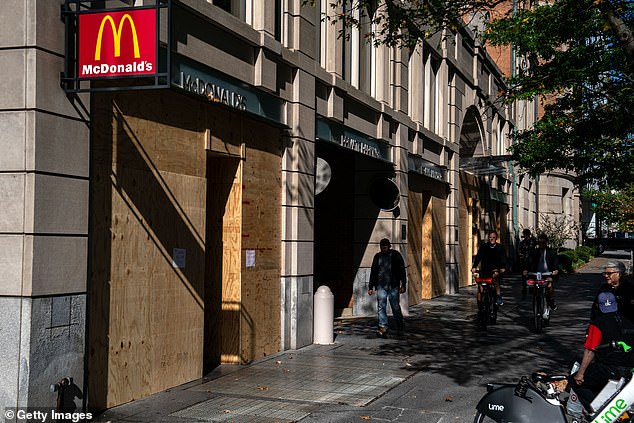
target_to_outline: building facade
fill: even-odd
[[[452,292],[471,283],[471,258],[487,230],[498,230],[510,254],[519,226],[535,227],[541,195],[549,195],[548,209],[574,210],[573,188],[552,179],[534,181],[518,176],[508,162],[507,151],[513,132],[530,126],[536,117],[534,104],[499,105],[495,100],[502,84],[502,70],[467,28],[458,34],[440,34],[422,42],[412,52],[366,43],[363,24],[342,39],[339,27],[321,19],[322,14],[334,13],[325,0],[303,7],[301,1],[261,0],[174,0],[159,14],[161,43],[168,46],[169,79],[166,88],[65,92],[59,81],[66,69],[65,26],[60,17],[61,1],[11,0],[0,17],[5,94],[0,101],[0,197],[0,260],[5,269],[0,288],[4,345],[0,371],[8,382],[0,390],[0,402],[9,406],[52,406],[57,398],[48,387],[69,376],[91,410],[109,408],[201,377],[220,363],[246,363],[281,350],[296,349],[312,343],[313,293],[323,284],[333,290],[337,315],[374,315],[375,303],[367,294],[369,268],[380,239],[387,237],[408,261],[409,290],[402,300],[405,305]],[[96,10],[155,5],[154,1],[108,1],[86,3]],[[97,80],[92,88],[108,88],[109,80]],[[124,27],[117,42],[126,43]]]

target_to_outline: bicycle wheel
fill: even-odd
[[[498,307],[495,300],[492,298],[494,298],[492,295],[491,299],[490,316],[489,324],[494,326],[497,322],[497,317]]]
[[[491,308],[492,299],[488,288],[485,288],[482,299],[482,306],[481,325],[484,330],[490,324]]]
[[[537,291],[533,298],[533,302],[534,324],[535,330],[537,333],[541,333],[543,329],[543,296],[540,291]]]
[[[491,423],[496,421],[493,419],[483,414],[479,411],[475,414],[474,421],[474,423]]]
[[[547,316],[549,317],[543,319],[543,327],[547,327],[549,325],[550,319],[552,313],[552,309],[548,309],[548,311]],[[546,311],[548,306],[547,301],[545,296],[543,296],[543,300],[542,305],[543,303],[542,309],[544,312]]]

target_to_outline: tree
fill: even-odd
[[[519,133],[512,148],[513,157],[520,167],[533,176],[555,169],[562,169],[575,174],[579,185],[591,183],[601,188],[623,188],[634,175],[634,73],[632,49],[632,35],[627,26],[631,27],[634,15],[634,3],[585,0],[560,0],[548,5],[534,7],[492,22],[487,29],[486,39],[494,45],[513,44],[518,55],[528,60],[529,66],[518,69],[518,73],[507,79],[508,90],[505,94],[506,102],[540,96],[544,102],[544,114],[532,129]]]
[[[634,21],[634,0],[553,0],[542,2],[532,0],[331,0],[328,18],[334,23],[342,23],[344,28],[370,22],[375,30],[364,35],[375,44],[410,47],[438,32],[458,31],[472,21],[482,19],[489,14],[494,17],[480,35],[482,42],[494,46],[513,46],[518,57],[526,61],[527,66],[518,67],[513,75],[508,75],[506,89],[500,93],[498,101],[513,102],[519,99],[540,99],[545,112],[532,128],[518,133],[511,148],[512,157],[521,171],[534,177],[554,170],[567,171],[575,176],[578,186],[595,186],[596,193],[618,191],[629,204],[634,202],[633,191],[627,187],[634,179],[634,39],[632,32]],[[595,195],[599,208],[610,208],[607,197]]]
[[[488,0],[331,0],[328,19],[343,24],[343,28],[370,21],[375,30],[364,35],[375,44],[410,47],[438,32],[459,31],[466,23],[483,17],[486,11],[495,17],[479,35],[483,41],[493,46],[512,45],[517,55],[528,63],[506,79],[507,87],[500,95],[499,101],[512,102],[519,99],[540,99],[544,107],[544,114],[531,129],[518,133],[511,148],[512,157],[522,171],[534,177],[554,170],[563,170],[575,175],[578,186],[594,185],[599,193],[620,190],[626,195],[632,194],[626,187],[634,178],[634,38],[632,32],[634,21],[634,0],[553,0],[544,2]]]
[[[622,190],[604,191],[592,191],[587,194],[595,206],[594,210],[601,218],[606,223],[610,226],[615,226],[619,231],[628,232],[634,232],[634,202],[631,201],[634,196],[634,183],[631,183]]]
[[[563,248],[567,240],[576,240],[578,229],[572,220],[562,215],[558,216],[547,214],[541,214],[539,218],[539,225],[537,229],[537,234],[545,234],[548,238],[550,247],[558,251]]]

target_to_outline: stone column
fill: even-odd
[[[315,77],[301,69],[296,68],[287,104],[287,124],[290,128],[282,164],[282,241],[283,245],[282,262],[282,349],[296,349],[312,343],[313,317],[314,210],[315,162]],[[309,7],[301,7],[293,2],[289,2],[289,8],[286,19],[291,34],[315,34],[314,24],[319,21],[313,14],[318,14],[320,10]],[[314,59],[317,45],[315,38],[305,37],[294,37],[292,48],[296,48]]]
[[[64,26],[60,19],[60,1],[21,1],[8,3],[0,17],[0,65],[3,69],[4,89],[0,102],[0,254],[3,276],[0,280],[0,331],[3,335],[0,370],[4,382],[0,388],[0,403],[5,407],[55,407],[57,394],[49,392],[49,386],[69,376],[83,392],[87,271],[89,166],[89,123],[79,110],[89,110],[90,105],[88,96],[68,98],[60,87],[60,73],[64,68]]]

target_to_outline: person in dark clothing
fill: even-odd
[[[532,234],[531,230],[526,228],[522,232],[522,239],[519,243],[518,250],[518,269],[522,271],[528,268],[528,259],[531,253],[535,250],[537,243],[536,239]],[[526,296],[527,289],[526,282],[526,277],[527,276],[523,275],[522,280],[522,296]]]
[[[528,259],[532,252],[536,249],[537,241],[532,234],[530,229],[524,229],[522,232],[522,239],[519,243],[518,252],[519,269],[525,269],[527,265]]]
[[[557,306],[554,300],[554,284],[558,281],[559,273],[558,267],[559,263],[558,256],[555,250],[548,248],[548,236],[545,234],[540,234],[537,239],[537,248],[532,251],[527,260],[527,267],[523,269],[523,275],[526,276],[528,272],[541,272],[539,273],[552,272],[551,276],[547,278],[548,282],[547,287],[546,296],[549,307],[553,310],[557,310]]]
[[[483,278],[487,278],[491,277],[495,278],[495,286],[497,298],[496,301],[498,305],[503,305],[503,300],[501,294],[499,279],[500,275],[503,274],[506,268],[506,255],[503,246],[497,242],[497,233],[493,231],[488,234],[488,241],[480,246],[473,262],[472,273],[478,273]],[[478,303],[480,302],[480,294],[479,289],[476,294]],[[478,265],[480,265],[479,273],[478,270]]]
[[[597,318],[601,313],[598,303],[598,296],[603,292],[611,292],[615,295],[619,308],[619,313],[629,320],[634,322],[634,288],[630,282],[624,279],[625,269],[625,265],[620,261],[609,261],[604,267],[603,276],[604,282],[600,287],[595,297],[591,311],[591,319]]]
[[[370,275],[368,295],[373,295],[375,291],[377,295],[378,321],[378,332],[380,336],[385,336],[388,330],[387,301],[389,300],[392,311],[397,324],[397,330],[400,334],[403,330],[403,317],[399,300],[400,294],[405,292],[406,288],[406,274],[404,260],[401,254],[397,251],[391,249],[391,245],[389,239],[382,239],[380,242],[380,252],[375,255],[373,259]]]
[[[614,348],[608,348],[596,349],[600,345],[605,345],[614,342],[624,342],[630,346],[634,345],[634,340],[631,335],[634,330],[634,324],[619,315],[616,298],[612,292],[601,292],[598,297],[598,306],[602,314],[590,323],[587,332],[582,360],[577,372],[571,375],[571,384],[583,404],[587,407],[610,379],[618,379],[631,376],[631,369],[634,364],[634,348],[627,352]]]

